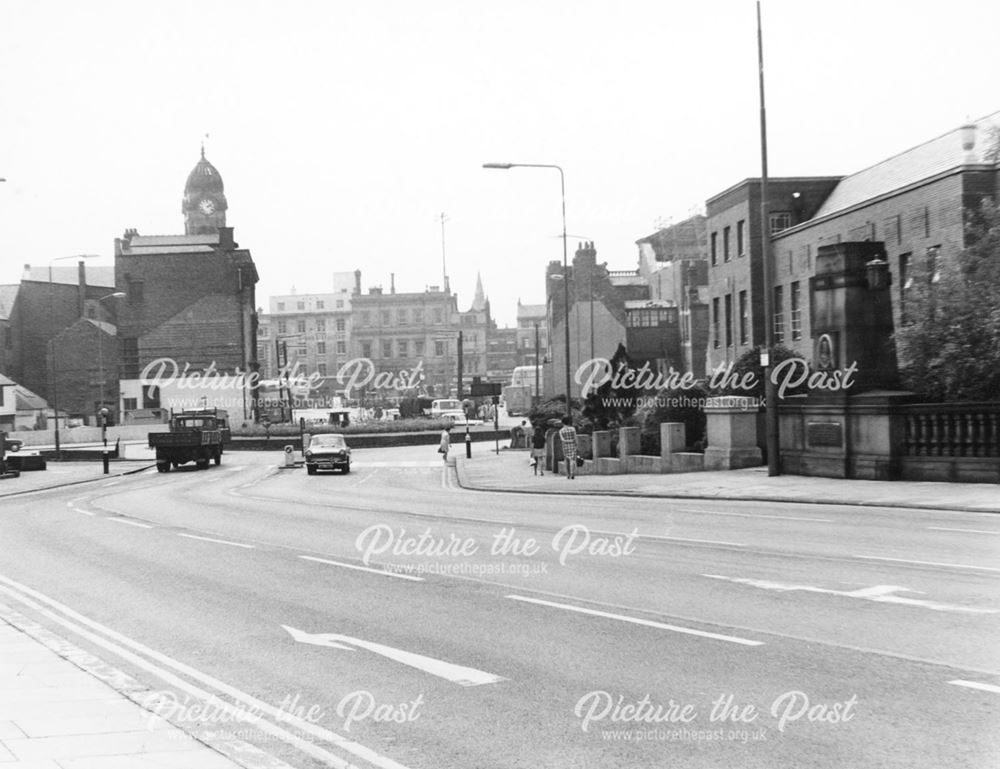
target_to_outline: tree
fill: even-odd
[[[906,387],[931,400],[954,401],[1000,400],[1000,205],[985,199],[979,209],[969,212],[966,225],[967,247],[954,259],[943,258],[935,251],[929,251],[923,259],[912,265],[904,296],[903,320],[895,335],[903,382]]]
[[[623,345],[620,343],[609,362],[613,377],[589,393],[584,402],[583,415],[594,424],[594,429],[604,430],[626,423],[634,414],[638,398],[642,395],[641,389],[631,386],[618,386],[617,381],[632,382],[637,370]]]

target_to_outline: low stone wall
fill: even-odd
[[[118,425],[107,428],[107,440],[110,445],[119,439],[123,442],[145,441],[150,432],[167,432],[170,428],[165,424],[145,424],[143,425]],[[102,438],[101,427],[81,426],[79,427],[65,428],[61,427],[59,431],[61,445],[70,446],[75,444],[98,443]],[[26,448],[37,446],[55,445],[55,430],[20,431],[9,433],[7,437],[21,440]]]

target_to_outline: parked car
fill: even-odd
[[[4,452],[19,452],[23,445],[23,443],[20,439],[6,438],[4,440]]]
[[[433,401],[430,412],[431,417],[437,419],[450,419],[456,422],[460,422],[464,423],[466,420],[466,414],[461,400],[453,399],[439,399]]]
[[[308,475],[314,475],[319,469],[328,470],[340,469],[345,474],[350,472],[350,458],[351,452],[342,434],[330,434],[313,435],[304,453],[305,463]]]

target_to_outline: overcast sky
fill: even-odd
[[[660,0],[508,0],[501,4],[435,0],[380,2],[292,1],[51,2],[2,0],[0,14],[0,184],[0,283],[17,283],[24,263],[46,264],[53,257],[92,252],[111,265],[114,238],[132,226],[142,234],[182,233],[181,196],[206,132],[206,155],[225,179],[229,222],[259,267],[258,305],[274,294],[330,291],[333,271],[363,270],[363,286],[387,285],[393,271],[400,292],[442,283],[441,215],[444,211],[447,269],[463,309],[470,303],[479,270],[499,323],[513,324],[517,301],[542,302],[545,262],[562,258],[558,173],[546,169],[482,170],[488,161],[561,164],[565,171],[570,257],[578,240],[589,239],[614,270],[636,266],[635,240],[701,209],[706,198],[760,171],[755,15],[753,0],[683,3]],[[848,174],[1000,108],[996,47],[1000,2],[976,0],[953,5],[923,0],[763,0],[770,169],[772,175]]]

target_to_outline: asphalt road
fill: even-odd
[[[350,476],[275,469],[273,453],[226,454],[222,467],[139,476],[4,500],[0,509],[0,603],[6,603],[160,692],[159,713],[210,741],[237,735],[296,767],[345,766],[422,769],[704,767],[994,767],[1000,761],[1000,521],[989,515],[829,506],[539,496],[463,491],[427,447],[356,451]]]

